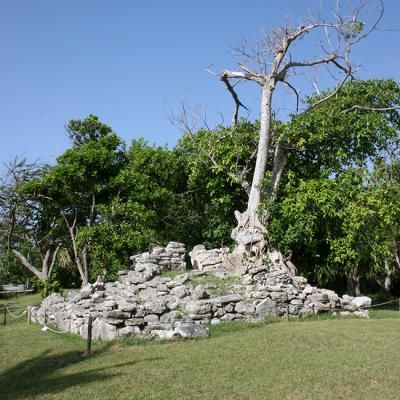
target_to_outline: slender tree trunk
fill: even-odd
[[[40,270],[33,265],[32,264],[27,257],[26,257],[19,251],[15,249],[11,249],[12,253],[20,260],[23,265],[37,277],[40,281],[44,283],[50,280],[51,274],[53,270],[56,260],[58,252],[60,248],[60,244],[55,250],[50,249],[52,248],[47,249],[45,254],[42,258],[42,269]]]
[[[348,273],[347,278],[347,292],[352,296],[360,296],[361,294],[361,286],[360,284],[361,278],[358,274],[353,271],[353,272]]]
[[[43,273],[43,272],[38,269],[29,262],[28,260],[22,253],[15,249],[11,249],[12,253],[20,260],[22,264],[38,278],[41,282],[46,282],[47,278]]]
[[[386,259],[384,264],[385,266],[385,274],[386,272],[384,283],[384,289],[386,293],[390,295],[391,294],[392,284],[392,271],[387,260]]]
[[[257,155],[255,168],[246,211],[242,213],[236,211],[235,216],[237,220],[237,226],[232,232],[231,236],[237,244],[236,253],[243,254],[248,254],[261,252],[265,245],[264,239],[265,227],[258,214],[258,209],[262,199],[262,186],[265,175],[269,148],[271,137],[271,124],[272,122],[271,103],[275,82],[271,79],[265,81],[262,87],[261,113],[259,138]]]
[[[352,273],[348,273],[347,276],[347,293],[352,296],[356,295],[355,294],[355,284]]]
[[[77,245],[75,231],[74,226],[69,226],[68,224],[68,227],[72,244],[74,260],[79,272],[81,278],[82,284],[82,286],[86,286],[88,283],[88,274],[87,267],[85,263],[85,260],[83,260],[83,266],[80,256]]]
[[[260,127],[258,147],[256,162],[248,203],[247,210],[250,214],[256,214],[261,200],[262,187],[261,186],[265,175],[271,132],[271,105],[272,95],[274,87],[270,86],[270,82],[268,80],[264,85],[262,89],[261,114],[260,123]]]
[[[360,276],[357,275],[355,278],[355,295],[357,296],[361,296],[361,291],[360,278],[361,280]]]

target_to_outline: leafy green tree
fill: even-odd
[[[108,203],[103,203],[99,209],[101,216],[98,224],[90,231],[93,236],[93,244],[91,248],[91,255],[94,271],[98,271],[107,264],[108,275],[112,276],[120,269],[126,268],[130,255],[147,250],[156,243],[165,243],[171,240],[184,240],[188,227],[188,221],[183,213],[185,208],[186,177],[181,162],[174,152],[162,147],[149,146],[143,139],[133,141],[127,152],[127,163],[112,180],[111,185],[113,195]]]
[[[8,164],[0,186],[0,210],[1,244],[3,263],[7,263],[8,271],[10,265],[15,267],[15,261],[9,257],[11,253],[22,266],[34,274],[39,281],[45,284],[49,281],[57,258],[57,254],[60,248],[60,243],[57,239],[57,217],[49,200],[38,196],[30,188],[31,183],[46,174],[48,167],[29,163],[24,159],[20,160],[17,159]]]
[[[103,204],[108,203],[112,193],[110,185],[113,178],[118,174],[120,169],[125,162],[125,155],[123,143],[113,131],[106,125],[100,122],[96,116],[91,115],[85,119],[72,121],[68,124],[68,130],[74,146],[57,158],[57,162],[42,179],[37,180],[32,185],[37,194],[49,200],[58,211],[60,217],[58,223],[63,223],[66,228],[62,236],[64,247],[70,252],[70,256],[79,271],[83,286],[88,282],[90,269],[90,252],[93,245],[91,231],[100,219],[99,208]]]
[[[321,283],[347,276],[355,291],[359,291],[360,278],[371,278],[382,270],[385,259],[382,254],[382,233],[388,231],[377,218],[378,213],[382,220],[389,218],[388,199],[380,195],[380,207],[372,207],[371,200],[381,192],[372,179],[372,173],[383,160],[397,158],[399,147],[399,112],[396,107],[400,102],[400,89],[396,82],[389,80],[374,80],[370,81],[353,81],[347,84],[335,98],[307,113],[294,117],[285,127],[280,139],[294,150],[289,153],[286,173],[276,202],[269,206],[271,213],[268,235],[271,242],[293,258],[301,271]],[[382,214],[384,209],[387,213],[386,218]]]

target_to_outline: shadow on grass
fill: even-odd
[[[84,363],[88,360],[81,352],[75,351],[59,354],[53,354],[49,351],[43,351],[39,356],[23,361],[3,372],[0,376],[0,398],[5,400],[8,399],[24,399],[31,396],[37,396],[48,394],[60,393],[66,389],[76,386],[82,387],[97,381],[105,381],[120,375],[120,373],[108,373],[109,367],[103,367],[83,370],[79,372],[70,373],[63,370],[65,368],[75,364]],[[153,358],[151,359],[145,359],[112,365],[112,369],[127,367],[141,362],[157,360]],[[94,358],[103,351],[101,350],[93,354],[90,359]]]

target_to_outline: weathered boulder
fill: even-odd
[[[235,307],[235,311],[238,313],[243,314],[254,314],[255,310],[255,306],[253,304],[247,303],[243,301],[239,301],[241,302],[236,303]]]
[[[360,309],[365,308],[367,308],[371,306],[372,302],[371,298],[370,298],[366,296],[361,296],[357,297],[354,297],[351,301],[351,303]]]
[[[98,339],[107,341],[108,340],[113,340],[117,338],[117,329],[115,325],[112,325],[107,323],[100,319],[96,319],[93,324],[92,332],[92,336],[94,340]]]
[[[200,300],[196,301],[191,301],[185,304],[185,310],[188,314],[192,315],[202,315],[207,314],[211,312],[211,303],[207,300]]]
[[[195,300],[199,300],[204,299],[208,297],[208,294],[206,289],[204,285],[197,285],[194,289],[191,295],[191,297]]]
[[[181,322],[183,323],[178,323],[176,327],[175,328],[174,332],[183,338],[209,337],[209,332],[208,328],[204,326],[199,324],[189,323]]]
[[[277,306],[276,302],[270,299],[271,298],[267,298],[263,300],[256,306],[256,313],[259,317],[274,316],[278,316]]]

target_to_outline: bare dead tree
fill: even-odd
[[[237,123],[239,107],[244,107],[235,89],[237,82],[255,82],[260,88],[261,94],[259,139],[257,149],[256,162],[249,193],[247,208],[244,212],[235,211],[237,225],[231,235],[237,244],[236,253],[240,254],[253,252],[262,253],[262,249],[265,245],[264,238],[268,221],[268,213],[261,215],[258,209],[262,200],[274,201],[279,187],[283,171],[286,164],[286,147],[277,141],[273,153],[271,181],[266,190],[263,186],[266,173],[268,155],[271,151],[274,135],[272,130],[273,116],[272,112],[273,96],[278,85],[282,84],[292,92],[296,98],[297,109],[299,102],[299,91],[296,86],[296,79],[302,71],[321,69],[323,67],[328,74],[336,80],[335,89],[325,95],[319,96],[317,100],[301,112],[307,112],[336,96],[348,80],[353,77],[357,69],[350,59],[351,48],[365,38],[376,29],[383,16],[384,11],[383,0],[378,0],[376,10],[377,15],[372,22],[366,24],[368,10],[366,2],[360,2],[348,13],[341,9],[340,2],[338,1],[329,21],[319,17],[310,17],[301,25],[294,27],[287,25],[276,29],[249,50],[247,43],[235,50],[242,58],[236,70],[224,70],[218,74],[234,101],[233,124]],[[304,60],[294,58],[295,44],[315,34],[320,36],[320,54],[313,58]],[[360,107],[355,105],[353,109]]]

